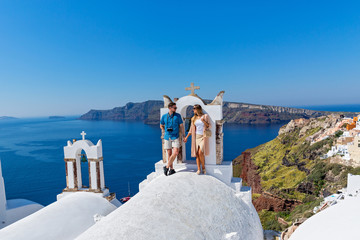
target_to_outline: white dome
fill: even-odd
[[[308,219],[296,229],[294,233],[291,235],[290,240],[315,240],[324,239],[328,240],[349,239],[360,239],[360,231],[359,233],[360,219],[359,217],[360,213],[360,197],[349,197],[342,201],[337,204],[326,209],[313,216]]]
[[[68,239],[73,239],[83,232],[95,223],[93,216],[97,214],[105,216],[117,208],[104,198],[93,193],[80,192],[76,192],[57,201],[45,207],[31,215],[16,222],[0,230],[0,240],[13,239],[17,239],[38,240],[42,239],[47,240],[54,240],[59,239],[63,240]]]
[[[236,196],[234,190],[213,177],[205,175],[198,175],[188,172],[179,172],[171,176],[160,176],[148,184],[142,191],[137,194],[128,202],[104,218],[78,237],[85,240],[98,239],[106,240],[115,239],[139,240],[184,239],[204,239],[211,240],[228,239],[263,240],[263,232],[258,215],[252,204],[248,204],[239,197]]]

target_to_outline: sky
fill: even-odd
[[[91,109],[110,109],[131,102],[139,102],[151,99],[160,101],[165,93],[172,98],[187,95],[185,89],[192,82],[201,87],[196,93],[204,99],[213,99],[219,91],[225,90],[224,100],[269,105],[292,106],[345,104],[359,104],[360,76],[360,1],[354,1],[205,1],[135,1],[79,1],[0,0],[0,116],[28,117],[58,115],[76,115],[85,113]]]

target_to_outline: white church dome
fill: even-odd
[[[360,239],[359,225],[360,225],[359,215],[360,211],[360,196],[356,197],[349,197],[335,205],[328,208],[311,217],[299,226],[291,236],[289,240],[315,240],[324,239],[328,240],[349,239]]]
[[[101,216],[105,216],[117,208],[103,197],[93,193],[81,192],[75,192],[45,207],[29,216],[18,221],[0,230],[0,239],[3,240],[23,239],[30,240],[58,240],[73,239],[83,232],[95,223],[94,215]]]
[[[211,176],[199,175],[189,172],[179,172],[168,177],[160,176],[151,182],[128,202],[98,222],[77,238],[82,240],[100,239],[104,240],[117,239],[137,240],[166,239],[212,239],[217,240],[224,239],[263,240],[263,230],[257,212],[251,203],[247,203],[235,195],[235,191],[220,181]]]

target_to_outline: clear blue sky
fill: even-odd
[[[163,93],[173,97],[180,97],[187,93],[183,90],[192,82],[202,87],[198,94],[204,98],[212,99],[220,90],[226,90],[225,100],[263,104],[288,106],[360,103],[360,1],[168,1],[35,1],[0,0],[0,116],[7,115],[19,117],[82,114],[91,109],[108,109],[122,105],[129,101],[137,102],[152,99],[162,99]]]

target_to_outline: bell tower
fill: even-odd
[[[104,168],[103,163],[102,142],[100,138],[95,146],[90,140],[85,139],[86,134],[83,130],[81,134],[82,139],[74,142],[67,141],[67,146],[64,147],[64,156],[66,176],[66,187],[63,191],[63,193],[58,195],[58,199],[67,194],[74,192],[91,192],[99,194],[107,198],[115,199],[115,193],[109,193],[109,189],[105,187]],[[88,162],[89,174],[89,183],[82,183],[81,162]],[[81,154],[82,151],[84,151],[85,155]]]

